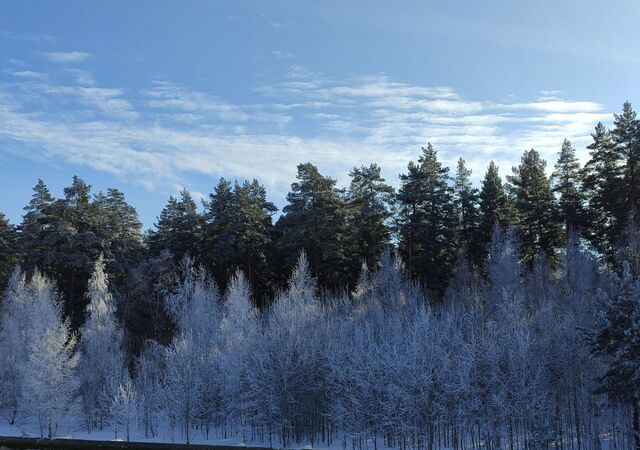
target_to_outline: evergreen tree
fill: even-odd
[[[481,183],[481,189],[479,195],[479,201],[480,221],[476,241],[483,251],[482,257],[484,258],[492,238],[493,229],[497,225],[502,228],[506,227],[509,221],[508,204],[508,198],[498,171],[498,167],[492,160]]]
[[[562,244],[560,220],[554,196],[548,179],[545,173],[546,162],[541,159],[537,151],[532,149],[524,152],[519,166],[513,168],[513,175],[507,177],[509,182],[517,213],[516,228],[520,236],[522,255],[524,261],[531,267],[539,253],[544,253],[550,262],[555,262],[557,257],[556,253],[558,246]]]
[[[214,190],[209,196],[209,200],[204,202],[205,211],[204,215],[205,227],[204,253],[203,260],[206,266],[211,268],[215,280],[223,289],[235,269],[233,264],[237,261],[235,253],[236,249],[234,244],[237,231],[235,228],[237,224],[236,215],[236,204],[231,183],[221,177]]]
[[[236,206],[234,215],[236,258],[235,269],[239,268],[248,276],[248,283],[252,290],[254,301],[259,305],[263,303],[266,294],[272,292],[269,268],[267,258],[272,246],[273,232],[272,216],[277,210],[274,204],[267,200],[265,188],[255,179],[251,182],[245,181],[242,185],[236,184],[234,190],[234,202]]]
[[[291,184],[291,190],[287,196],[288,203],[283,209],[283,213],[276,225],[279,236],[279,240],[276,245],[281,254],[282,273],[288,273],[295,264],[300,251],[304,250],[309,256],[313,274],[321,286],[331,288],[342,286],[348,281],[348,275],[344,269],[345,202],[340,192],[336,187],[336,180],[321,175],[316,167],[310,163],[298,165],[297,181]]]
[[[91,186],[75,175],[71,185],[64,189],[64,198],[45,203],[41,211],[36,211],[39,231],[27,260],[27,266],[31,271],[36,267],[55,279],[63,295],[65,315],[69,317],[72,329],[77,330],[82,321],[86,303],[85,293],[88,280],[93,270],[93,264],[100,254],[108,252],[109,246],[108,237],[104,228],[102,213],[98,204],[91,199]],[[37,192],[33,199],[38,201],[42,194]]]
[[[610,132],[602,123],[598,123],[592,136],[593,141],[588,147],[591,157],[584,167],[584,186],[588,199],[587,215],[588,219],[588,236],[591,242],[600,253],[612,260],[615,246],[626,221],[626,207],[623,194],[622,165],[623,161],[616,148]]]
[[[28,205],[24,207],[25,213],[21,224],[19,227],[19,244],[21,252],[24,256],[23,263],[25,270],[30,272],[37,266],[43,269],[42,258],[46,247],[43,241],[42,234],[46,227],[46,223],[47,212],[54,199],[43,180],[39,179],[37,183],[34,187],[32,197]]]
[[[408,173],[400,176],[401,186],[398,195],[400,210],[400,247],[404,260],[407,261],[409,273],[424,282],[435,293],[440,293],[445,289],[455,257],[455,225],[456,221],[454,200],[448,168],[442,166],[437,159],[437,151],[430,143],[422,152],[417,164],[411,161],[408,166]]]
[[[479,194],[478,189],[473,186],[470,179],[472,171],[466,167],[465,160],[459,157],[454,183],[454,194],[457,216],[458,216],[457,233],[457,240],[459,248],[463,257],[475,263],[479,263],[482,257],[482,249],[477,239],[478,230],[480,218],[479,211]]]
[[[363,263],[370,267],[374,267],[383,251],[390,243],[392,228],[389,222],[393,213],[394,192],[392,187],[386,184],[379,166],[374,163],[369,166],[355,167],[350,173],[351,181],[348,193],[348,216],[347,220],[348,240],[350,246],[349,257],[353,275],[355,275]]]
[[[200,252],[202,240],[202,218],[197,210],[197,206],[191,195],[186,189],[181,189],[180,194],[180,201],[171,195],[168,203],[162,211],[155,225],[156,229],[149,234],[148,239],[149,252],[153,256],[158,256],[164,250],[168,250],[174,257],[176,262],[187,254],[199,261],[201,256]]]
[[[0,289],[2,289],[11,271],[18,261],[18,236],[15,228],[11,225],[6,217],[3,213],[0,213]]]
[[[624,200],[626,204],[627,211],[624,212],[628,215],[633,210],[637,209],[640,202],[640,121],[637,117],[636,113],[629,102],[625,102],[623,106],[623,110],[621,114],[615,114],[614,127],[612,131],[612,136],[616,146],[616,150],[623,160],[623,166]]]
[[[247,181],[241,184],[235,183],[233,190],[227,180],[221,179],[214,192],[209,197],[209,201],[205,203],[205,262],[213,268],[213,273],[217,283],[224,288],[237,268],[246,272],[253,291],[253,299],[259,304],[272,289],[267,258],[270,254],[273,236],[272,216],[278,209],[266,199],[266,189],[255,180],[251,182]]]
[[[144,251],[141,231],[142,225],[138,217],[136,209],[127,202],[123,193],[116,188],[108,188],[106,195],[99,193],[96,197],[95,201],[100,211],[102,218],[101,226],[109,242],[108,252],[105,256],[107,266],[116,278],[116,282],[120,285],[128,269],[140,260]]]
[[[585,200],[582,185],[582,171],[574,149],[569,140],[564,139],[558,160],[555,166],[555,170],[552,176],[553,188],[553,192],[559,196],[559,204],[565,227],[567,231],[572,229],[580,233],[584,228],[584,212]]]

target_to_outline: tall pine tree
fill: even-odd
[[[476,239],[480,220],[479,209],[479,194],[478,189],[474,187],[470,179],[472,171],[466,167],[465,160],[459,157],[454,182],[454,189],[455,203],[458,220],[457,229],[457,236],[458,246],[462,257],[474,263],[479,263],[482,256],[482,248],[479,241]]]
[[[0,290],[4,287],[6,281],[11,271],[18,261],[18,237],[15,228],[8,220],[4,214],[0,212]]]
[[[172,196],[169,199],[168,203],[162,211],[155,226],[156,230],[152,231],[147,237],[150,255],[157,256],[164,250],[168,250],[173,256],[176,262],[186,255],[190,256],[200,263],[203,233],[202,232],[202,217],[197,210],[197,206],[191,195],[186,189],[181,189],[179,200]]]
[[[559,198],[559,204],[566,231],[573,230],[576,232],[581,233],[585,226],[584,219],[584,210],[585,202],[584,193],[582,187],[582,179],[583,173],[573,147],[570,141],[565,139],[562,145],[558,160],[555,166],[555,170],[552,176],[553,191]]]
[[[584,168],[584,189],[588,197],[587,211],[588,229],[587,236],[596,249],[603,255],[612,261],[617,240],[624,227],[627,208],[624,200],[623,189],[623,162],[610,132],[602,123],[598,123],[592,135],[593,141],[588,147],[591,156]]]
[[[348,193],[348,239],[350,247],[348,257],[354,279],[363,262],[369,267],[375,267],[382,252],[390,243],[392,228],[390,222],[393,212],[394,191],[392,187],[385,183],[385,179],[381,175],[380,167],[376,164],[371,164],[370,166],[354,167],[350,173],[351,181]]]
[[[500,228],[504,228],[508,225],[510,216],[508,212],[509,206],[508,198],[500,176],[498,166],[492,161],[491,161],[482,181],[479,196],[479,206],[480,220],[476,237],[476,241],[482,250],[482,259],[485,259],[491,241],[494,228],[497,224]]]
[[[562,243],[561,223],[550,182],[545,173],[546,162],[540,158],[539,153],[533,149],[524,152],[519,166],[513,168],[513,175],[507,177],[511,184],[510,189],[514,200],[517,216],[515,225],[521,240],[522,258],[530,267],[538,255],[543,252],[551,263],[557,260],[557,249]]]
[[[629,102],[625,102],[623,106],[623,110],[621,114],[615,114],[614,127],[612,131],[612,136],[616,145],[616,149],[623,160],[624,168],[623,174],[624,190],[624,199],[627,206],[627,214],[631,213],[631,211],[637,209],[640,201],[640,120],[638,120],[637,115]]]
[[[455,231],[456,219],[454,198],[448,168],[443,166],[437,159],[437,152],[430,143],[422,151],[417,163],[409,162],[408,173],[400,175],[401,185],[398,195],[400,214],[400,249],[411,275],[418,278],[427,285],[428,289],[437,294],[442,293],[446,286],[456,254],[455,239]]]
[[[344,239],[346,210],[343,195],[336,187],[336,180],[322,175],[314,165],[307,163],[298,165],[297,181],[291,184],[291,190],[287,196],[288,203],[283,209],[283,213],[276,225],[279,237],[277,244],[281,257],[281,274],[288,274],[295,265],[299,254],[303,249],[308,255],[313,274],[322,287],[335,288],[344,286],[349,279],[345,269]]]

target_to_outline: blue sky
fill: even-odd
[[[433,143],[448,166],[462,155],[479,179],[491,158],[498,163],[504,176],[527,148],[536,147],[552,165],[564,137],[571,139],[584,159],[590,132],[599,120],[609,124],[625,100],[637,101],[640,49],[637,26],[640,20],[640,2],[634,1],[400,1],[166,1],[52,2],[27,0],[0,3],[0,208],[14,223],[19,221],[37,178],[43,178],[57,196],[77,173],[99,190],[112,186],[123,190],[149,228],[169,196],[185,186],[198,198],[211,191],[219,178],[257,178],[267,186],[271,199],[281,207],[299,162],[310,161],[345,186],[351,166],[378,162],[391,185],[428,140]]]

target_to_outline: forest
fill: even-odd
[[[609,128],[599,122],[593,131],[587,162],[582,166],[570,141],[564,140],[552,171],[534,148],[526,151],[504,180],[492,161],[478,187],[461,157],[453,173],[439,161],[436,148],[428,143],[400,177],[397,190],[387,183],[376,164],[353,168],[346,189],[309,163],[301,164],[280,213],[259,181],[232,182],[221,179],[200,206],[186,189],[169,199],[152,229],[144,232],[135,209],[118,189],[95,193],[77,176],[57,199],[39,179],[19,225],[0,218],[0,419],[12,425],[35,424],[41,436],[55,436],[70,416],[88,433],[109,428],[122,439],[155,438],[168,429],[172,439],[187,443],[216,436],[281,448],[306,446],[363,449],[640,449],[640,220],[635,216],[640,199],[640,121],[628,101]]]

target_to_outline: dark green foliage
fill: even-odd
[[[8,220],[3,213],[0,213],[0,289],[4,287],[6,281],[13,268],[18,263],[18,235],[14,226],[10,224]]]
[[[23,208],[25,212],[22,223],[19,227],[20,234],[19,243],[24,256],[23,264],[25,269],[31,271],[37,263],[37,259],[44,251],[43,243],[40,239],[41,234],[45,228],[45,220],[48,208],[52,204],[54,200],[43,180],[39,179],[33,190],[33,195],[28,205]]]
[[[384,179],[381,175],[380,167],[376,164],[353,169],[350,173],[351,180],[347,200],[348,213],[347,220],[347,238],[349,246],[348,256],[352,273],[352,280],[357,275],[363,263],[372,268],[376,265],[384,249],[389,246],[393,229],[390,222],[393,214],[394,191],[392,187],[386,184]]]
[[[461,257],[475,264],[479,264],[482,261],[483,249],[477,237],[480,223],[480,219],[479,202],[480,198],[478,189],[474,187],[470,179],[472,171],[466,167],[465,160],[461,157],[458,161],[456,173],[454,181],[454,194],[457,217],[457,241]]]
[[[565,230],[573,230],[578,233],[582,233],[586,226],[585,217],[585,196],[582,188],[583,180],[583,173],[573,147],[570,141],[565,139],[562,145],[558,160],[555,166],[555,170],[552,176],[553,192],[558,196],[560,211],[564,220]]]
[[[180,201],[172,196],[158,218],[156,229],[149,234],[148,239],[149,254],[156,257],[164,250],[168,250],[174,257],[176,262],[186,255],[190,256],[200,263],[200,252],[202,245],[203,235],[202,216],[198,213],[196,203],[187,190],[180,190]]]
[[[620,154],[617,150],[611,134],[602,123],[598,123],[592,136],[593,142],[587,147],[590,151],[591,158],[586,164],[584,170],[584,189],[588,199],[587,216],[589,226],[587,236],[596,249],[602,254],[611,260],[613,256],[615,246],[626,221],[626,206],[623,195],[622,165],[623,161]]]
[[[348,275],[345,270],[345,231],[346,205],[342,194],[336,187],[336,180],[321,175],[316,167],[310,163],[298,165],[297,181],[291,184],[291,190],[287,196],[288,203],[283,209],[283,213],[276,225],[279,238],[276,251],[280,254],[280,274],[286,276],[295,265],[300,252],[304,250],[308,256],[312,272],[321,286],[332,288],[344,287],[348,281]]]
[[[409,162],[408,173],[400,175],[401,187],[398,194],[400,233],[400,250],[410,274],[424,282],[429,290],[437,294],[442,293],[446,286],[456,254],[455,237],[456,218],[453,192],[448,168],[442,166],[437,159],[437,151],[430,144],[422,149],[422,153],[417,163]]]
[[[481,260],[485,259],[491,241],[494,228],[497,224],[500,228],[504,228],[508,225],[509,219],[509,202],[501,179],[499,175],[498,167],[492,160],[481,183],[481,189],[479,195],[479,209],[480,219],[476,237],[476,243],[480,248],[482,252]]]
[[[221,179],[205,206],[205,237],[203,263],[211,268],[218,285],[224,288],[235,271],[239,269],[245,273],[252,289],[255,303],[261,304],[267,294],[272,292],[273,288],[267,260],[272,244],[273,234],[272,215],[278,210],[266,197],[266,189],[255,180],[241,184],[235,183],[233,191],[229,182]]]
[[[545,173],[546,162],[541,159],[537,151],[532,149],[524,152],[519,166],[513,168],[513,175],[507,177],[511,184],[510,188],[517,214],[515,225],[520,237],[522,257],[526,264],[532,266],[539,253],[544,253],[551,264],[557,261],[557,249],[562,243],[561,217],[548,179]]]
[[[92,198],[90,186],[78,177],[74,177],[71,186],[64,189],[64,198],[54,199],[41,179],[35,187],[32,199],[27,207],[20,229],[20,250],[24,256],[22,264],[29,273],[37,268],[54,278],[63,294],[65,313],[70,317],[72,327],[77,328],[82,320],[86,303],[84,293],[96,259],[103,253],[113,280],[113,289],[122,297],[126,295],[124,288],[128,272],[144,254],[140,234],[140,224],[135,209],[127,204],[122,193],[114,189],[109,189],[106,195],[101,193]]]
[[[236,202],[231,183],[222,178],[209,196],[209,200],[204,203],[205,211],[204,215],[205,227],[205,234],[203,259],[205,266],[209,268],[219,286],[224,287],[235,270],[234,263],[237,263],[234,249],[236,218]]]
[[[615,114],[614,127],[612,131],[612,136],[616,146],[616,150],[623,162],[623,180],[624,198],[627,208],[627,213],[633,209],[637,209],[640,199],[640,120],[638,120],[637,115],[629,102],[625,102],[623,106],[623,110],[621,114]]]

